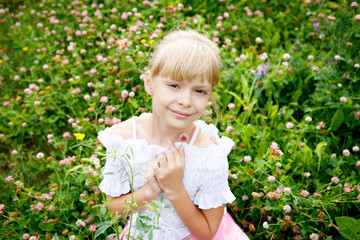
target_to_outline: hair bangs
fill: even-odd
[[[192,37],[185,38],[172,39],[172,41],[166,41],[166,37],[163,44],[160,44],[155,51],[149,67],[150,72],[152,76],[168,77],[174,80],[181,81],[191,81],[196,78],[200,77],[202,81],[208,81],[213,86],[217,85],[220,78],[219,61],[218,52],[214,51],[213,46],[206,44],[202,41]]]

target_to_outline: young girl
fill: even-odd
[[[133,198],[141,209],[139,214],[152,217],[152,213],[143,206],[155,199],[159,201],[163,192],[166,196],[164,203],[168,208],[161,209],[159,224],[160,229],[155,229],[153,233],[153,239],[167,239],[171,240],[194,239],[249,239],[246,235],[233,220],[228,213],[224,213],[224,204],[233,202],[235,198],[228,185],[228,167],[227,156],[235,143],[227,137],[218,137],[218,130],[213,124],[207,125],[204,121],[199,120],[206,107],[213,90],[220,78],[219,64],[220,64],[219,50],[215,44],[203,35],[191,30],[171,32],[160,42],[151,59],[144,81],[145,90],[152,98],[152,113],[145,113],[99,132],[99,139],[109,152],[116,151],[118,158],[108,158],[103,169],[104,178],[100,185],[100,189],[107,195],[108,205],[112,212],[126,217],[124,212],[126,208],[125,200],[131,201],[131,184],[133,188]],[[136,236],[134,223],[128,231],[131,236]],[[184,143],[179,140],[180,135],[189,136]],[[124,160],[124,154],[128,154],[131,159]],[[131,183],[131,171],[135,177]]]

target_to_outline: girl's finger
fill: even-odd
[[[175,160],[176,162],[173,151],[171,149],[165,152],[165,153],[168,165],[169,170],[170,169],[173,169],[175,165]]]

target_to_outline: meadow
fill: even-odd
[[[219,135],[231,137],[236,144],[229,156],[229,184],[237,200],[227,206],[228,211],[251,239],[360,239],[360,130],[360,7],[356,1],[294,0],[242,0],[166,1],[104,0],[24,1],[0,1],[0,239],[117,239],[126,221],[112,216],[104,206],[106,196],[97,188],[102,178],[101,168],[105,162],[105,150],[97,138],[97,132],[141,113],[151,111],[150,97],[146,93],[143,86],[144,73],[152,52],[161,38],[170,30],[191,28],[207,35],[219,46],[223,64],[220,83],[213,93],[217,103],[209,105],[202,119],[220,128]],[[151,231],[155,226],[148,226],[140,218],[136,225],[139,231]],[[149,206],[155,209],[163,205],[159,201]]]

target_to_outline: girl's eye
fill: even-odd
[[[172,88],[176,88],[176,89],[180,87],[176,84],[170,84],[169,86]]]
[[[203,90],[195,90],[196,93],[207,95],[207,92]]]

